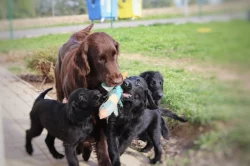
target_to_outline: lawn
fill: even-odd
[[[188,118],[190,123],[194,125],[204,125],[212,127],[213,131],[201,136],[197,143],[199,147],[211,147],[219,142],[220,147],[225,146],[233,149],[238,148],[246,152],[250,152],[250,135],[249,128],[250,124],[249,120],[250,114],[250,102],[249,89],[243,86],[240,80],[232,82],[223,81],[214,76],[188,71],[182,66],[173,67],[169,66],[164,63],[147,63],[143,58],[139,59],[129,60],[125,57],[121,56],[119,62],[122,71],[126,71],[131,75],[137,75],[141,72],[148,70],[157,70],[161,72],[165,78],[164,87],[165,96],[163,100],[162,105],[166,106],[179,114],[183,114]],[[236,68],[247,73],[250,67],[250,23],[246,21],[240,21],[236,20],[228,22],[215,22],[203,24],[167,25],[156,25],[147,27],[125,28],[101,30],[106,32],[120,42],[121,52],[131,54],[140,54],[144,57],[148,58],[155,62],[155,59],[160,58],[162,62],[166,61],[189,60],[198,64],[211,64],[216,68],[221,65],[224,65],[234,73]],[[35,38],[20,39],[11,41],[10,40],[0,41],[0,52],[19,51],[31,51],[48,48],[58,48],[69,38],[70,34],[63,34],[59,35],[51,35]],[[210,28],[212,31],[208,33],[197,33],[198,28]],[[176,123],[169,123],[175,126]]]
[[[159,25],[144,27],[144,26],[133,28],[123,28],[99,30],[100,31],[105,31],[121,43],[121,51],[128,53],[137,53],[148,56],[153,56],[175,58],[190,58],[202,61],[210,61],[225,64],[232,64],[245,67],[250,66],[250,44],[249,40],[250,34],[250,26],[249,22],[243,21],[230,21],[232,22],[199,24],[189,24],[174,26],[176,25]],[[0,40],[0,52],[7,52],[11,50],[33,50],[46,48],[55,46],[59,47],[69,38],[70,34],[62,34],[58,35],[51,35],[34,38],[19,39],[11,41],[12,40]],[[209,33],[198,33],[196,30],[200,28],[210,28],[213,30]]]

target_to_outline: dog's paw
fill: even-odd
[[[82,155],[82,159],[83,157],[84,161],[88,161],[90,157],[92,150],[92,148],[88,147],[90,148],[85,147],[83,150]]]
[[[150,149],[146,148],[141,148],[143,149],[139,149],[138,151],[144,153],[146,153],[150,151]]]
[[[146,145],[144,148],[137,150],[140,152],[145,153],[149,152],[152,148],[152,146],[150,146]]]
[[[158,160],[154,159],[151,159],[150,162],[150,164],[161,164],[162,162]]]
[[[28,145],[24,146],[26,147],[26,152],[30,155],[32,155],[33,151],[33,150],[32,146]]]
[[[55,153],[57,154],[53,154],[53,157],[56,159],[60,159],[64,158],[64,155],[59,153]]]

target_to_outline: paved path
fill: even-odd
[[[146,26],[156,24],[174,24],[195,23],[201,23],[213,21],[227,21],[233,19],[246,19],[247,17],[246,13],[238,13],[236,14],[229,14],[217,15],[198,17],[199,16],[184,18],[160,19],[154,20],[147,20],[127,21],[115,22],[113,26],[114,28],[127,27],[136,27],[142,25]],[[14,38],[34,37],[51,34],[66,33],[72,33],[81,30],[86,25],[75,25],[71,26],[65,26],[46,28],[31,29],[23,30],[18,30],[14,31]],[[101,29],[110,28],[110,23],[96,23],[94,28],[97,29]],[[4,32],[0,32],[0,39],[9,39],[9,35],[10,36],[8,31],[2,31]]]
[[[33,156],[29,156],[25,151],[24,146],[25,130],[30,127],[29,113],[33,104],[34,99],[38,96],[38,91],[34,87],[15,76],[5,69],[0,67],[0,122],[2,121],[3,129],[0,123],[0,127],[0,136],[0,165],[2,166],[5,158],[5,162],[6,166],[49,166],[61,166],[66,165],[66,159],[60,160],[56,160],[52,157],[47,148],[44,141],[47,132],[44,130],[41,136],[38,137],[33,140],[33,145],[34,151]],[[139,153],[131,149],[128,149],[121,159],[124,166],[136,166],[145,165],[149,161],[146,157]],[[87,165],[96,166],[97,164],[95,155],[92,155],[89,162],[84,162],[79,155],[80,166],[85,166]],[[64,153],[63,150],[62,142],[56,139],[55,143],[58,151]],[[2,142],[2,134],[5,141]],[[1,156],[2,155],[6,157]]]

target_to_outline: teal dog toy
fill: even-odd
[[[99,115],[100,119],[101,119],[105,118],[109,116],[114,112],[115,116],[118,116],[118,104],[121,107],[123,107],[123,105],[120,99],[123,93],[121,86],[110,87],[108,86],[104,83],[103,82],[101,86],[108,91],[108,100],[101,105],[99,109]],[[124,80],[127,76],[127,72],[124,72],[123,75]]]

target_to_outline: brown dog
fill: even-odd
[[[57,63],[55,69],[56,86],[57,94],[57,100],[62,101],[65,96],[67,100],[69,95],[73,90],[78,88],[99,89],[102,82],[103,82],[110,86],[114,86],[122,84],[123,80],[122,76],[120,73],[118,63],[119,43],[115,41],[112,37],[105,33],[99,32],[93,33],[89,35],[91,28],[92,30],[93,25],[91,25],[86,28],[72,35],[70,39],[61,47],[59,51]],[[107,145],[106,138],[104,132],[104,128],[106,124],[106,120],[99,120],[97,117],[96,122],[96,132],[95,136],[97,149],[96,149],[99,166],[100,165],[106,166],[111,165],[107,150]],[[84,158],[88,160],[88,157]]]
[[[58,57],[55,66],[55,75],[56,83],[57,95],[57,99],[60,101],[62,101],[64,97],[62,89],[62,85],[60,76],[62,63],[64,57],[73,49],[80,46],[81,42],[89,35],[92,28],[93,28],[93,24],[90,25],[82,30],[77,32],[73,34],[70,38],[59,50]]]

